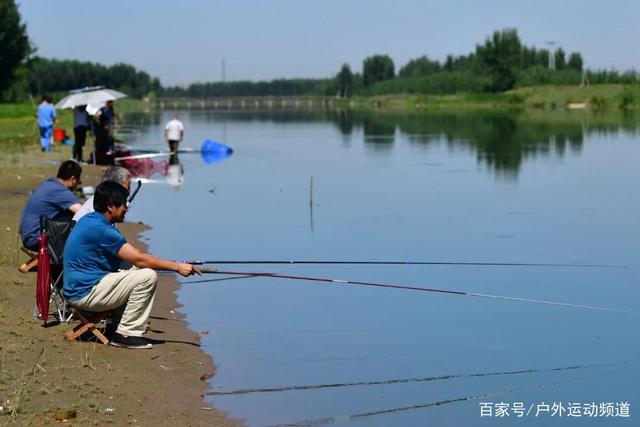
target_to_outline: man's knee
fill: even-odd
[[[144,268],[139,270],[139,272],[144,280],[144,282],[150,285],[155,287],[156,283],[157,285],[158,277],[157,273],[155,270],[148,268]]]

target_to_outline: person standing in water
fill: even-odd
[[[179,144],[182,140],[184,135],[184,127],[177,114],[174,114],[173,118],[165,125],[164,132],[164,136],[165,142],[167,142],[169,146],[169,150],[173,153],[177,153]]]

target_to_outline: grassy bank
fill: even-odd
[[[384,109],[398,111],[463,110],[493,110],[522,109],[545,110],[562,109],[571,107],[592,110],[631,110],[640,109],[640,86],[636,85],[628,86],[616,84],[609,85],[592,85],[583,87],[575,86],[539,86],[519,88],[503,93],[494,94],[488,93],[457,94],[451,95],[413,95],[403,94],[366,97],[357,97],[350,100],[340,100],[337,104],[345,108],[351,106],[358,109]]]
[[[518,88],[504,93],[464,93],[449,95],[421,95],[399,94],[356,97],[349,99],[336,99],[332,101],[332,107],[339,108],[361,110],[378,110],[396,112],[462,111],[503,110],[555,110],[571,108],[602,112],[640,110],[640,85],[600,84],[582,87],[551,85]],[[32,141],[36,142],[38,134],[33,115],[36,108],[30,102],[17,104],[0,104],[0,141],[4,143]],[[155,100],[126,99],[117,100],[116,107],[117,113],[146,112],[159,108]],[[58,111],[59,119],[58,126],[66,129],[69,134],[72,130],[72,113],[69,109]],[[200,105],[199,100],[194,98],[194,105]],[[251,103],[247,103],[246,109],[251,110]]]
[[[26,102],[24,103],[10,103],[0,104],[0,145],[8,149],[23,151],[25,146],[31,144],[37,145],[39,142],[39,132],[35,118],[35,111],[37,107],[30,103]],[[117,101],[116,109],[118,113],[122,113],[147,111],[153,108],[155,104],[153,103],[135,99],[124,99]],[[57,109],[58,120],[55,126],[66,129],[67,135],[73,136],[73,123],[72,110],[68,109]]]
[[[4,147],[10,147],[14,149],[18,149],[29,144],[38,144],[39,138],[39,131],[35,117],[35,109],[33,105],[29,103],[13,103],[11,104],[0,104],[0,144]],[[58,121],[55,126],[65,128],[68,132],[72,131],[72,114],[71,110],[60,110],[58,113]]]

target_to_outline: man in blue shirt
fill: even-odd
[[[40,185],[29,198],[22,214],[20,225],[20,234],[24,247],[33,250],[37,250],[41,216],[56,220],[71,219],[72,215],[82,206],[72,192],[81,182],[82,167],[71,159],[60,164],[56,178],[50,178]]]
[[[104,120],[106,126],[110,127],[114,125],[115,123],[115,113],[113,105],[113,101],[109,100],[104,106],[100,108],[100,115],[103,116]]]
[[[38,124],[40,132],[41,151],[51,151],[51,145],[53,126],[57,118],[56,110],[51,103],[52,102],[52,98],[48,96],[43,96],[41,104],[38,106],[36,115],[38,120]]]
[[[154,300],[157,281],[157,274],[154,269],[175,271],[184,276],[201,273],[196,267],[190,264],[162,260],[141,251],[132,246],[117,229],[113,224],[123,222],[127,209],[128,189],[113,181],[106,181],[97,186],[94,196],[94,212],[88,214],[75,226],[66,242],[64,253],[64,278],[63,293],[74,307],[91,312],[98,312],[114,310],[124,306],[121,319],[111,341],[112,345],[128,348],[152,348],[151,344],[143,337]],[[122,260],[134,266],[127,270],[119,270]]]

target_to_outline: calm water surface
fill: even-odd
[[[182,154],[183,183],[172,187],[161,174],[143,188],[128,217],[154,226],[146,235],[153,254],[174,259],[301,259],[491,261],[540,263],[623,264],[629,269],[437,266],[227,266],[234,269],[402,284],[636,310],[640,310],[638,241],[640,123],[633,117],[612,118],[558,113],[519,115],[454,115],[404,116],[298,112],[183,112],[186,131],[185,146],[198,147],[204,139],[213,139],[234,147],[235,155],[224,161],[206,166],[197,154]],[[490,299],[343,285],[261,278],[183,284],[178,298],[193,330],[210,332],[202,337],[205,350],[213,355],[219,371],[211,381],[213,391],[368,382],[436,377],[429,380],[208,397],[214,405],[253,426],[315,423],[366,425],[561,425],[567,416],[534,415],[538,403],[630,402],[632,418],[582,419],[577,423],[604,425],[633,424],[640,399],[640,342],[636,332],[640,315]],[[133,132],[126,137],[137,145],[163,149],[162,128],[170,113],[126,117]],[[480,419],[480,402],[534,405],[533,412],[523,418]],[[310,182],[313,177],[313,198],[310,202]]]

